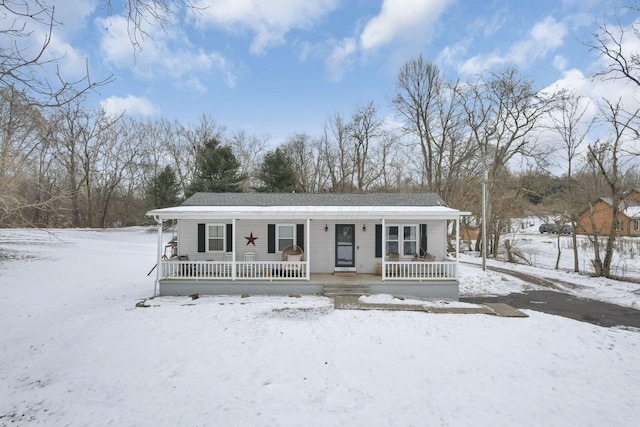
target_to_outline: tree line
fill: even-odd
[[[609,196],[617,207],[628,190],[639,187],[638,162],[639,110],[620,99],[589,100],[567,91],[543,92],[515,68],[486,72],[466,80],[448,80],[438,66],[419,55],[400,67],[390,103],[401,126],[393,126],[379,113],[380,107],[371,101],[356,105],[349,114],[334,113],[325,120],[322,135],[296,133],[274,149],[266,136],[252,135],[242,130],[230,132],[206,113],[189,125],[176,120],[115,117],[88,105],[83,95],[94,86],[88,81],[52,89],[28,78],[42,63],[2,49],[0,81],[0,226],[73,227],[111,227],[146,223],[145,213],[148,209],[175,205],[197,191],[236,192],[437,192],[450,206],[475,213],[475,218],[465,218],[468,227],[478,225],[483,185],[487,195],[487,250],[496,255],[501,234],[512,217],[533,214],[554,214],[571,224],[596,197]],[[622,35],[602,24],[588,47],[609,64],[593,77],[627,81],[635,94],[640,86],[640,59],[623,50]],[[602,275],[610,274],[612,248],[607,247],[604,261],[595,255],[594,263]],[[605,245],[613,245],[616,237],[612,233]],[[17,78],[15,70],[24,70]]]

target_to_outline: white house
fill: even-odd
[[[440,197],[432,193],[372,193],[368,194],[302,193],[197,193],[179,206],[148,211],[147,215],[154,217],[158,224],[158,247],[157,292],[162,295],[219,294],[323,294],[325,285],[358,283],[368,285],[366,292],[458,299],[458,239],[455,235],[455,254],[447,254],[448,223],[453,220],[457,234],[460,217],[469,213],[447,207]],[[177,220],[177,238],[171,242],[163,242],[163,225],[168,220]]]

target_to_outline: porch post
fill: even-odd
[[[236,226],[236,220],[234,217],[232,220],[232,275],[232,281],[236,281]]]
[[[154,285],[153,297],[159,296],[159,281],[162,275],[162,258],[163,252],[162,241],[163,223],[163,219],[155,216],[155,219],[158,224],[157,250],[156,279]]]
[[[381,241],[382,247],[382,270],[381,275],[383,283],[384,282],[386,278],[386,264],[385,260],[386,260],[385,254],[386,250],[386,233],[385,220],[386,219],[382,218],[382,243]]]
[[[457,218],[456,216],[456,221],[455,226],[456,224],[456,273],[455,277],[457,281],[459,274],[459,234],[460,216],[458,216]]]
[[[310,229],[310,220],[311,219],[307,218],[306,223],[306,230],[305,249],[304,249],[306,256],[306,280],[310,282],[310,246],[311,248],[310,241],[311,236]]]

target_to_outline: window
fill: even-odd
[[[387,226],[385,241],[386,239],[386,254],[393,254],[397,253],[406,256],[412,256],[418,253],[418,232],[417,225],[409,225],[395,226]],[[402,253],[400,252],[400,248],[402,248]]]
[[[295,236],[295,225],[287,224],[278,224],[276,227],[276,237],[277,251],[281,252],[288,246],[296,243]]]
[[[640,219],[636,219],[634,222],[634,231],[640,231]]]
[[[410,226],[403,226],[403,255],[409,255],[411,256],[417,254],[417,227],[412,225]]]
[[[207,224],[207,251],[212,252],[225,252],[225,236],[226,226],[219,224]]]

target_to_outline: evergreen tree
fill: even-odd
[[[179,202],[180,185],[173,170],[170,166],[166,166],[162,172],[152,179],[151,183],[146,192],[146,198],[149,204],[154,208],[163,208],[177,205]]]
[[[241,182],[246,178],[239,171],[240,165],[229,146],[222,146],[217,139],[210,139],[205,142],[200,150],[196,159],[195,171],[193,180],[184,194],[188,197],[197,192],[241,192]]]
[[[257,178],[263,183],[263,186],[255,188],[257,192],[291,192],[296,191],[298,187],[297,183],[298,181],[296,172],[293,167],[293,163],[287,154],[278,147],[275,151],[267,153],[264,157],[257,174]]]

